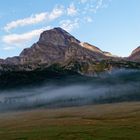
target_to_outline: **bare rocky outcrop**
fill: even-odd
[[[130,56],[127,58],[131,61],[133,61],[140,62],[140,46],[138,47],[133,51],[132,52]]]
[[[0,59],[0,64],[4,62],[4,59]]]
[[[50,66],[55,64],[59,64],[59,66],[67,67],[71,68],[69,67],[70,62],[72,67],[72,63],[77,63],[81,65],[84,64],[89,65],[95,62],[97,62],[103,60],[108,59],[108,56],[105,55],[103,51],[102,51],[98,48],[87,43],[82,44],[81,46],[81,42],[64,30],[60,28],[53,28],[55,29],[45,31],[41,34],[38,42],[34,44],[29,48],[24,49],[19,56],[5,59],[3,62],[3,65],[7,65],[7,67],[11,67],[7,70],[14,70],[16,69],[12,69],[11,65],[16,67],[17,72],[23,70],[27,71],[31,70],[31,71],[39,68],[42,66],[46,68]],[[28,67],[29,65],[30,69]],[[72,68],[70,69],[75,69],[73,68]]]
[[[98,60],[106,58],[106,57],[102,52],[98,52],[94,50],[92,50],[92,51],[85,47],[83,47],[81,46],[81,42],[64,30],[60,28],[54,28],[54,29],[47,31],[43,32],[40,37],[39,41],[32,46],[31,48],[25,49],[21,52],[20,57],[22,57],[24,63],[30,62],[35,63],[45,63],[49,65],[53,64],[54,63],[60,63],[62,64],[72,60],[72,59],[76,59],[78,61],[82,61],[90,58],[92,60]]]

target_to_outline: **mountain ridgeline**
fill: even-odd
[[[4,60],[0,58],[0,88],[5,88],[5,87],[22,85],[27,84],[38,83],[51,78],[55,78],[72,75],[83,76],[94,76],[99,74],[102,72],[110,72],[115,69],[140,69],[140,47],[133,51],[131,55],[126,58],[122,58],[112,55],[111,53],[100,50],[99,48],[88,43],[84,43],[80,41],[61,28],[56,28],[49,30],[45,31],[41,34],[38,42],[34,44],[29,48],[24,49],[19,56],[8,58]]]

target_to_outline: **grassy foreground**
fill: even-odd
[[[140,140],[140,102],[135,102],[133,103],[123,103],[111,104],[95,105],[79,107],[64,108],[58,109],[43,109],[28,111],[21,112],[5,113],[0,113],[0,140]]]

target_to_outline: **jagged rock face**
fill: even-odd
[[[22,59],[22,63],[32,62],[33,63],[43,63],[50,64],[62,61],[64,60],[72,43],[78,44],[81,42],[75,38],[67,32],[60,28],[54,28],[54,29],[46,31],[43,32],[40,37],[39,41],[32,46],[31,48],[25,49],[21,52],[20,56]]]
[[[89,46],[89,44],[85,43],[84,42],[85,47],[83,47],[81,45],[80,41],[76,39],[71,35],[62,29],[60,28],[54,28],[54,29],[47,31],[43,32],[40,37],[39,41],[32,46],[31,48],[25,49],[21,52],[20,56],[21,60],[20,59],[21,64],[30,63],[36,63],[45,64],[49,66],[53,64],[58,63],[64,65],[68,65],[65,63],[67,63],[73,60],[80,62],[87,61],[87,64],[89,60],[92,61],[99,61],[102,59],[106,59],[106,57],[101,50],[93,46],[91,46],[89,47],[94,49],[90,49],[87,47],[85,46]]]
[[[77,43],[77,44],[81,42],[67,32],[61,28],[55,28],[53,29],[48,31],[44,31],[41,35],[39,41],[39,43],[43,44],[47,44],[50,43],[56,46],[67,46],[71,44],[72,43]]]
[[[97,47],[85,42],[83,42],[79,44],[81,45],[81,46],[85,48],[90,50],[91,51],[99,53],[108,57],[116,57],[114,56],[109,52],[102,51],[102,50]]]
[[[0,64],[4,62],[4,60],[2,59],[0,59]]]
[[[80,43],[81,46],[85,48],[90,50],[91,51],[95,52],[100,53],[102,54],[103,52],[97,47],[85,42]]]
[[[75,69],[75,65],[80,65],[80,67],[85,67],[86,64],[86,70],[91,65],[96,62],[98,62],[102,60],[108,59],[108,57],[98,48],[87,43],[84,43],[84,48],[81,44],[81,42],[64,30],[60,28],[53,28],[55,29],[45,31],[42,33],[38,42],[34,44],[29,48],[24,49],[19,56],[5,59],[2,63],[0,69],[0,71],[32,71],[38,69],[45,69],[53,65],[58,65],[61,67],[65,67],[63,68],[71,70],[73,69],[77,72],[81,73],[81,71],[79,67]]]
[[[140,46],[138,47],[134,50],[132,51],[132,55],[137,53],[140,52]]]
[[[140,62],[140,46],[136,48],[131,54],[128,58],[129,60],[133,61]]]
[[[119,57],[114,57],[109,53],[101,50],[95,46],[91,45],[87,43],[82,43],[74,37],[64,30],[60,28],[53,28],[55,29],[48,30],[43,32],[40,37],[38,42],[34,44],[29,48],[24,49],[19,56],[5,59],[6,60],[0,60],[0,73],[10,71],[34,71],[38,69],[44,70],[55,65],[59,66],[60,70],[62,68],[66,70],[74,71],[81,74],[91,74],[95,72],[100,71],[109,70],[112,66],[108,62],[101,63],[101,66],[100,63],[102,61],[107,61],[112,59],[113,61],[123,61]],[[118,65],[122,67],[122,62],[121,64],[117,64]],[[124,66],[127,66],[126,62]],[[115,67],[117,62],[114,62],[115,63]]]

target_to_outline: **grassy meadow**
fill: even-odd
[[[140,140],[140,102],[134,102],[130,103],[126,102],[126,103],[103,104],[101,105],[91,105],[79,107],[74,107],[54,109],[39,109],[27,111],[10,112],[4,113],[0,113],[0,140]]]

